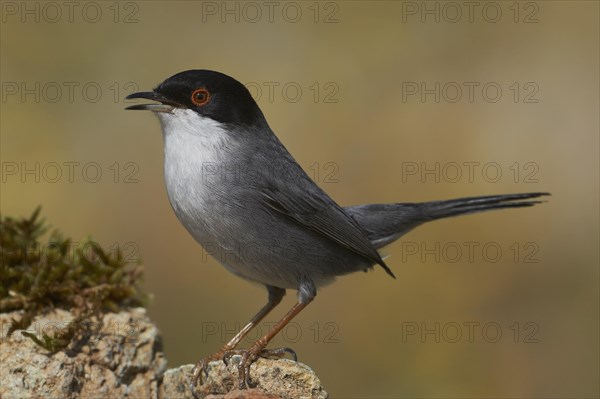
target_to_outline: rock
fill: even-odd
[[[242,356],[236,355],[231,358],[228,367],[222,362],[211,362],[208,367],[208,376],[200,387],[196,387],[196,395],[201,398],[222,399],[252,398],[269,399],[296,399],[300,398],[315,399],[326,399],[328,395],[322,386],[314,371],[304,364],[285,359],[276,360],[259,358],[250,368],[250,374],[252,382],[257,384],[259,389],[245,390],[241,391],[236,389],[239,385],[238,372],[238,366]],[[175,398],[193,398],[189,389],[193,365],[187,365],[174,369],[170,369],[165,373],[161,390],[162,398],[166,399]]]
[[[224,395],[209,395],[204,399],[280,399],[280,396],[268,394],[256,389],[242,390],[237,389],[226,394]]]
[[[134,308],[116,313],[107,313],[101,316],[103,321],[86,325],[85,334],[63,351],[52,354],[16,330],[9,338],[7,333],[14,320],[18,320],[23,312],[0,313],[0,399],[19,399],[27,397],[60,398],[111,398],[176,399],[193,398],[189,388],[193,365],[188,365],[166,370],[166,360],[162,351],[162,340],[157,328],[148,317],[145,308]],[[242,357],[233,355],[228,367],[222,362],[212,362],[209,366],[209,374],[204,384],[196,390],[198,397],[209,399],[282,399],[300,398],[323,399],[328,397],[315,373],[307,366],[290,360],[259,359],[251,368],[251,380],[259,385],[255,389],[239,390],[237,366]],[[27,329],[41,339],[43,331],[52,337],[58,329],[65,327],[74,317],[65,310],[55,309],[47,314],[37,317]]]
[[[52,354],[17,331],[7,338],[7,333],[13,319],[20,318],[20,312],[0,314],[1,331],[0,340],[0,373],[2,380],[0,387],[0,397],[6,399],[31,397],[65,398],[94,397],[145,398],[157,397],[159,380],[166,367],[166,360],[162,352],[161,338],[157,329],[151,322],[143,308],[135,308],[128,311],[103,314],[102,323],[88,323],[83,339],[74,343],[66,350]],[[58,330],[65,327],[74,317],[65,310],[56,309],[44,316],[35,318],[28,330],[41,339],[43,331],[52,336]]]

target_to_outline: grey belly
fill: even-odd
[[[333,281],[335,277],[371,267],[370,263],[351,251],[298,224],[294,221],[266,207],[249,205],[242,202],[233,202],[216,196],[200,201],[190,201],[190,198],[174,198],[170,197],[172,206],[179,219],[190,233],[203,247],[205,252],[212,256],[231,272],[245,279],[282,288],[297,289],[301,281],[308,278],[318,287]]]

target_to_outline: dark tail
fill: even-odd
[[[471,197],[449,200],[418,203],[374,204],[354,206],[345,208],[346,212],[350,215],[361,225],[376,248],[382,247],[394,241],[412,229],[425,222],[442,218],[468,214],[498,209],[528,207],[544,202],[532,199],[551,194],[539,192],[532,193]]]
[[[417,205],[423,208],[423,215],[430,220],[491,210],[506,208],[512,208],[527,207],[544,202],[539,200],[531,201],[527,200],[542,196],[549,195],[549,193],[526,193],[524,194],[515,194],[473,197],[441,201],[437,201],[422,203]]]

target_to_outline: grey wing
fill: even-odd
[[[305,227],[317,232],[323,236],[352,251],[375,264],[379,264],[390,276],[395,277],[356,221],[345,213],[343,209],[332,200],[311,181],[308,181],[303,190],[300,186],[290,185],[286,186],[285,192],[274,188],[262,192],[264,203],[274,210],[288,217],[297,223]]]
[[[400,203],[396,204],[373,204],[353,206],[344,208],[345,212],[353,218],[363,229],[366,235],[374,247],[379,249],[395,241],[403,235],[428,220],[427,215],[419,204],[407,203]]]

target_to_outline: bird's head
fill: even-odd
[[[248,90],[244,85],[233,78],[220,72],[208,70],[189,70],[177,74],[170,77],[157,86],[153,91],[133,93],[125,98],[130,99],[145,99],[158,102],[153,104],[138,104],[127,107],[128,110],[149,110],[158,114],[161,120],[173,118],[183,118],[192,116],[211,120],[220,124],[231,125],[238,127],[256,127],[266,124],[263,114]]]

